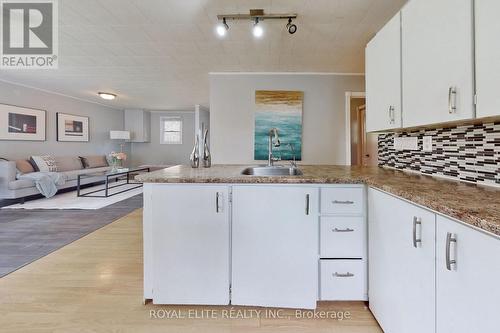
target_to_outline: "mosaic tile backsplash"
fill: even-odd
[[[431,129],[424,129],[399,133],[379,134],[378,142],[379,165],[398,169],[418,172],[431,175],[447,177],[475,183],[500,187],[500,121],[480,124]],[[417,137],[419,150],[412,151],[408,150],[398,151],[394,150],[394,137]],[[432,136],[433,146],[432,152],[422,152],[423,136]]]

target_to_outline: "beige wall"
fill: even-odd
[[[267,74],[223,73],[225,74],[210,74],[210,109],[211,147],[214,163],[241,164],[260,163],[253,160],[254,138],[254,130],[255,90],[298,90],[304,92],[303,118],[303,137],[302,164],[346,164],[345,97],[345,91],[364,91],[364,76],[356,75],[310,74],[289,74],[285,73]]]
[[[193,111],[153,111],[151,114],[151,133],[150,142],[144,143],[132,143],[132,161],[134,165],[142,165],[147,164],[158,165],[189,164],[189,157],[194,145],[195,121],[195,115]],[[182,127],[182,144],[161,144],[160,141],[161,132],[160,127],[160,118],[165,116],[169,117],[181,117],[183,122]]]
[[[46,110],[46,141],[0,141],[0,157],[8,159],[23,159],[35,155],[51,154],[56,156],[75,155],[108,154],[112,151],[120,150],[119,141],[109,139],[109,130],[124,130],[124,110],[113,109],[105,106],[35,89],[0,81],[0,103],[38,109]],[[90,142],[57,142],[56,137],[56,112],[65,113],[89,117]],[[124,151],[129,152],[130,144],[125,144]]]

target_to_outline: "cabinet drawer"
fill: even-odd
[[[320,254],[321,258],[364,258],[365,256],[366,230],[364,217],[349,217],[340,216],[336,217],[321,217],[320,228]]]
[[[363,188],[321,188],[321,205],[320,209],[322,214],[363,214],[364,206],[364,194]]]
[[[320,260],[320,300],[367,300],[366,281],[366,262],[363,260]]]

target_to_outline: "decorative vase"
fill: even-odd
[[[204,133],[203,144],[203,152],[202,157],[203,167],[207,168],[211,167],[211,153],[210,153],[207,140],[208,140],[208,129],[206,129]]]
[[[190,156],[190,163],[192,168],[198,168],[199,166],[199,137],[197,134],[195,137],[195,141],[193,149]]]
[[[118,171],[118,159],[114,158],[112,158],[111,165],[112,163],[111,168],[112,166],[111,171],[112,172],[114,173]]]

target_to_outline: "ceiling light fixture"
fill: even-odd
[[[265,14],[263,9],[251,9],[249,14],[229,14],[217,15],[218,20],[223,22],[221,23],[219,22],[216,28],[216,31],[219,36],[222,37],[226,35],[229,28],[225,20],[249,20],[254,22],[252,30],[254,37],[259,38],[264,35],[264,30],[260,22],[264,20],[275,19],[288,20],[286,28],[289,34],[294,34],[297,30],[297,25],[293,24],[292,19],[297,19],[297,14]]]
[[[229,29],[229,27],[226,22],[226,18],[223,18],[221,23],[217,25],[216,30],[217,34],[221,37],[224,37]]]
[[[106,100],[114,100],[117,96],[116,94],[103,92],[98,92],[98,95],[102,98]]]
[[[254,37],[258,38],[262,37],[264,32],[262,27],[263,26],[259,25],[259,19],[257,18],[255,18],[255,22],[253,26],[252,32]]]
[[[289,17],[288,22],[286,26],[287,31],[288,29],[289,34],[293,34],[297,31],[297,27],[296,25],[292,23],[292,18],[290,18]]]

